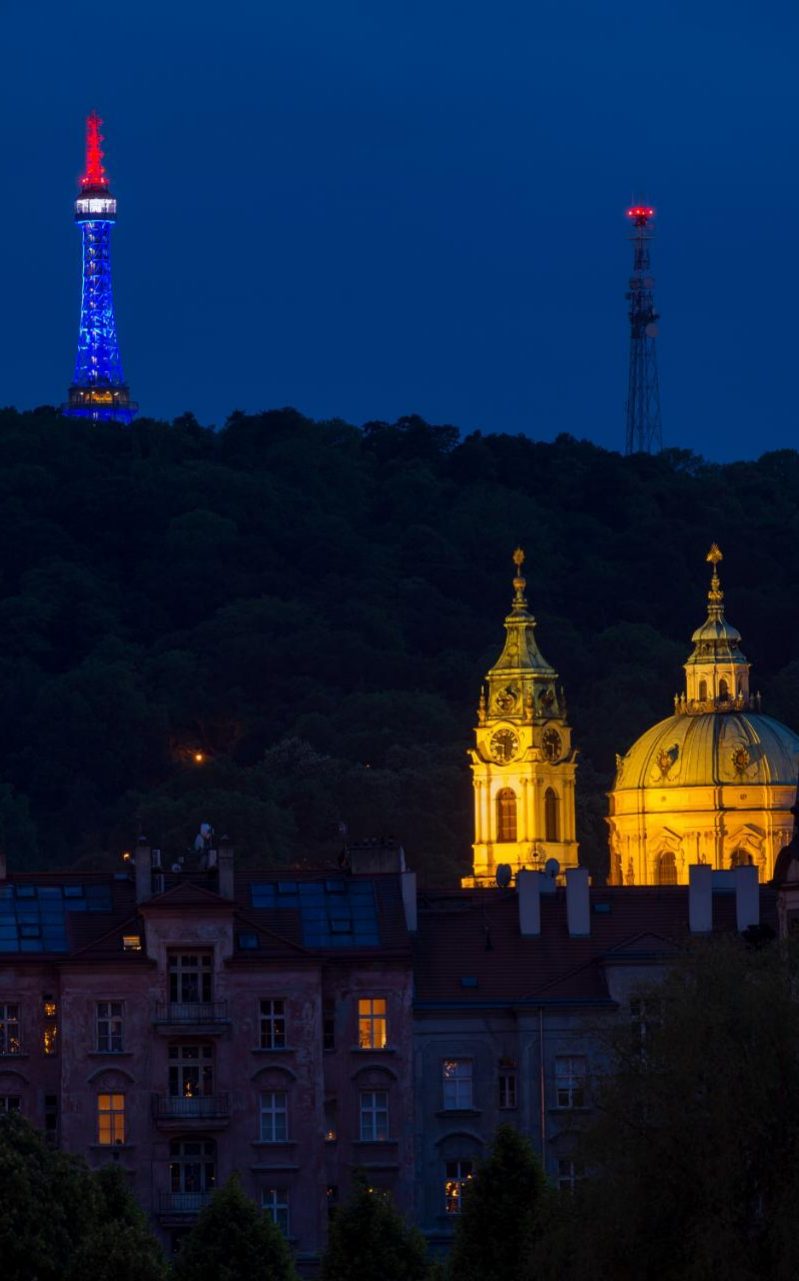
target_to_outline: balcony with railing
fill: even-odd
[[[230,1118],[230,1102],[228,1093],[186,1096],[164,1094],[153,1096],[153,1112],[156,1122],[161,1128],[170,1129],[188,1128],[220,1129],[226,1126]]]
[[[159,1214],[163,1216],[175,1216],[182,1217],[197,1216],[208,1204],[212,1194],[210,1190],[203,1192],[177,1192],[161,1193],[159,1198],[158,1207]]]
[[[152,1022],[158,1031],[171,1036],[177,1032],[198,1031],[206,1035],[220,1035],[229,1024],[228,1003],[223,1000],[200,1002],[157,1002]]]

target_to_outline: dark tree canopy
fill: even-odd
[[[420,1232],[406,1223],[396,1208],[389,1193],[370,1187],[363,1174],[357,1174],[351,1198],[336,1211],[331,1220],[328,1245],[322,1260],[321,1281],[397,1281],[427,1281],[430,1271],[425,1242]]]
[[[187,414],[170,425],[142,419],[128,428],[63,419],[47,409],[0,413],[0,841],[16,867],[114,863],[142,827],[162,847],[184,846],[202,818],[230,831],[246,861],[319,863],[336,858],[343,823],[353,837],[397,835],[428,882],[453,879],[470,862],[471,796],[467,759],[480,680],[499,652],[511,590],[511,552],[519,541],[527,550],[528,593],[544,653],[561,673],[580,754],[578,816],[583,854],[596,874],[606,867],[605,801],[616,754],[671,708],[692,630],[702,620],[706,583],[704,556],[711,540],[722,544],[729,615],[740,629],[768,712],[799,726],[799,454],[786,450],[747,464],[710,465],[683,451],[625,458],[566,436],[546,444],[524,437],[459,433],[412,417],[355,428],[339,421],[312,422],[293,410],[233,416],[220,431],[202,428]]]
[[[508,1125],[498,1127],[489,1155],[479,1167],[474,1178],[464,1189],[462,1212],[458,1220],[449,1265],[449,1275],[452,1281],[506,1281],[508,1277],[522,1278],[532,1259],[541,1228],[540,1220],[546,1199],[544,1173],[528,1139]]]
[[[642,1040],[635,1025],[620,1026],[610,1040],[607,1078],[597,1086],[596,1119],[578,1146],[579,1157],[592,1175],[554,1218],[539,1277],[562,1281],[750,1281],[788,1281],[799,1274],[799,1242],[795,1230],[795,1208],[799,1194],[799,1124],[793,1102],[799,1087],[799,1007],[796,1000],[799,955],[795,947],[766,942],[761,933],[745,938],[696,940],[659,989],[644,993],[646,1034]]]
[[[190,1232],[182,1242],[174,1264],[174,1281],[298,1281],[289,1247],[280,1231],[266,1212],[262,1211],[244,1192],[237,1176],[233,1174],[224,1187],[216,1191]]]

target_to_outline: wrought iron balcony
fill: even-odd
[[[212,1193],[208,1192],[180,1192],[160,1193],[159,1210],[160,1214],[185,1215],[198,1215],[202,1210],[209,1203]]]
[[[187,1097],[182,1096],[158,1095],[153,1096],[153,1107],[156,1120],[177,1121],[224,1121],[230,1117],[230,1105],[228,1093],[212,1095],[199,1095]]]
[[[228,1023],[228,1007],[226,1001],[210,1001],[208,1002],[158,1002],[156,1006],[154,1022],[158,1024],[183,1027],[192,1026],[210,1026]]]

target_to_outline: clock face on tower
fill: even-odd
[[[556,730],[550,728],[545,731],[542,737],[542,743],[544,755],[548,761],[556,762],[562,755],[562,741],[560,736]]]
[[[496,731],[490,739],[489,750],[492,757],[497,763],[504,764],[512,761],[518,751],[519,743],[517,735],[510,729],[504,728]]]

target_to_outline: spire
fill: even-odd
[[[518,545],[513,554],[512,558],[516,568],[516,573],[513,580],[513,584],[515,593],[513,603],[513,610],[527,610],[527,602],[524,592],[526,585],[526,580],[522,575],[521,571],[525,558],[524,550]]]
[[[721,589],[717,566],[723,558],[723,553],[714,541],[706,557],[706,561],[713,566],[710,588],[708,594],[708,614],[710,618],[719,619],[723,616],[723,606],[724,594]]]
[[[109,180],[104,168],[103,162],[104,154],[102,148],[103,137],[100,131],[100,127],[103,122],[96,112],[92,112],[87,118],[86,127],[86,156],[85,171],[80,180],[80,186],[83,191],[98,189],[105,191],[109,186]]]

